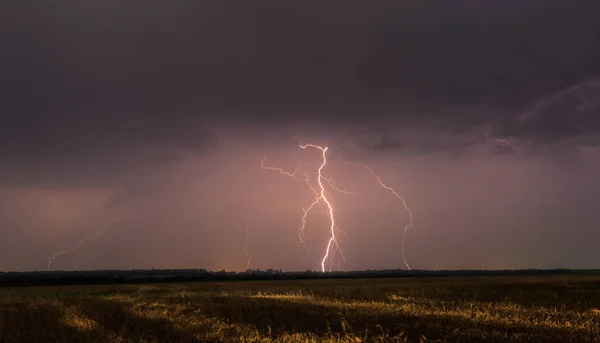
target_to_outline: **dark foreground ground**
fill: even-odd
[[[234,341],[259,342],[314,342],[318,341],[365,342],[443,341],[452,342],[522,342],[600,342],[600,275],[529,275],[524,276],[498,276],[425,278],[215,282],[163,284],[64,286],[0,288],[0,342],[211,342]]]

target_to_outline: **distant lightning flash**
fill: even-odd
[[[403,263],[409,270],[411,269],[405,258],[405,242],[406,236],[408,229],[412,228],[413,224],[413,214],[409,207],[408,207],[406,202],[404,198],[397,193],[393,188],[385,185],[378,175],[376,175],[370,167],[365,165],[360,166],[367,169],[372,177],[376,179],[380,186],[389,191],[397,198],[402,202],[404,209],[408,212],[409,216],[409,224],[405,225],[402,240],[401,246]]]
[[[246,264],[246,270],[248,270],[250,269],[251,261],[251,256],[248,250],[249,239],[248,224],[248,220],[246,217],[245,224],[245,244],[243,250],[247,257]]]
[[[59,256],[68,254],[78,249],[89,240],[94,239],[100,236],[106,232],[110,227],[112,225],[119,222],[126,220],[127,219],[121,219],[119,220],[113,220],[107,221],[104,228],[96,233],[92,235],[88,236],[82,240],[75,246],[67,250],[60,251],[49,257],[48,256],[48,260],[47,271],[49,271],[51,267],[53,260]]]

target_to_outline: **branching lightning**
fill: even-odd
[[[322,154],[322,163],[318,169],[317,172],[318,175],[317,180],[320,190],[319,196],[316,201],[322,200],[327,205],[330,223],[330,232],[331,236],[328,242],[324,256],[321,262],[322,272],[325,272],[325,264],[329,256],[331,248],[334,243],[337,245],[336,234],[336,229],[334,211],[333,207],[331,203],[327,197],[325,192],[325,188],[323,182],[323,170],[327,163],[327,158],[326,153],[329,147],[322,147],[317,145],[311,144],[304,145],[300,145],[300,148],[305,149],[309,147],[314,148],[321,150]]]
[[[335,185],[332,178],[330,177],[323,177],[328,183],[332,189],[340,193],[347,195],[358,195],[358,193],[346,191],[338,188]]]
[[[313,148],[321,151],[322,156],[322,160],[317,172],[317,179],[318,189],[312,186],[307,173],[305,173],[305,180],[307,184],[315,194],[315,200],[307,207],[302,209],[303,213],[298,231],[298,235],[301,243],[305,243],[304,235],[308,214],[317,204],[326,206],[325,213],[329,216],[330,225],[329,229],[330,235],[325,251],[324,255],[321,261],[321,270],[325,272],[328,259],[333,256],[333,247],[339,248],[336,236],[337,229],[336,225],[333,205],[326,193],[324,180],[333,187],[333,181],[329,180],[323,175],[323,171],[327,164],[327,154],[328,148],[313,144],[299,145],[301,149]],[[267,166],[264,163],[267,158],[265,155],[260,164],[264,169],[276,171],[283,175],[289,176],[295,178],[298,173],[307,163],[303,164],[298,167],[291,173],[279,168]],[[340,191],[349,194],[337,188],[333,188]]]
[[[334,206],[325,189],[326,183],[332,190],[342,194],[353,195],[359,193],[349,192],[336,187],[332,178],[324,175],[324,170],[328,164],[327,154],[329,147],[312,144],[308,144],[302,145],[297,145],[302,149],[312,148],[321,151],[321,163],[316,172],[317,175],[316,180],[318,187],[313,187],[308,173],[304,171],[306,183],[314,193],[315,197],[312,203],[307,207],[302,208],[302,214],[298,231],[298,236],[301,244],[305,244],[305,230],[307,223],[308,214],[316,205],[320,206],[323,213],[328,216],[329,222],[329,237],[321,262],[321,269],[323,273],[327,270],[331,271],[336,252],[339,252],[344,260],[346,260],[342,251],[338,243],[338,238],[339,229],[336,224],[336,218]],[[413,215],[404,198],[399,195],[395,190],[384,183],[378,175],[376,175],[370,167],[359,163],[358,165],[368,170],[371,176],[376,179],[380,186],[390,192],[398,199],[402,202],[404,209],[409,213],[409,223],[404,226],[404,230],[402,238],[402,259],[404,264],[409,270],[411,269],[405,257],[405,241],[407,232],[413,225]],[[260,164],[264,169],[276,171],[283,175],[295,178],[302,169],[307,163],[300,165],[292,172],[288,172],[283,169],[264,165],[267,158],[266,153]]]
[[[117,220],[110,220],[106,222],[105,227],[101,230],[92,235],[88,236],[82,240],[75,246],[67,250],[60,251],[51,256],[48,257],[47,271],[49,271],[51,267],[53,260],[59,256],[68,254],[79,249],[84,244],[88,241],[96,238],[100,236],[106,232],[110,227],[112,225],[119,222],[126,220],[127,219],[121,219]]]
[[[298,229],[298,236],[300,243],[306,246],[305,235],[305,229],[307,222],[307,218],[309,213],[315,205],[320,204],[319,199],[320,193],[311,185],[310,180],[308,173],[305,172],[305,179],[308,186],[315,194],[315,200],[306,208],[302,208],[303,214],[302,214],[300,227]],[[322,213],[326,214],[322,205]]]
[[[302,168],[308,164],[309,163],[304,163],[298,166],[292,173],[285,171],[281,168],[266,166],[264,163],[267,159],[266,153],[261,161],[261,165],[264,169],[276,171],[280,173],[282,175],[291,176],[289,177],[295,178],[297,174]]]

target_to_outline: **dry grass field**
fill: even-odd
[[[600,342],[600,276],[531,276],[497,277],[480,277],[377,279],[228,282],[217,282],[141,285],[0,288],[0,342],[260,342],[537,342]]]

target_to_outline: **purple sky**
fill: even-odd
[[[401,203],[353,163],[367,164],[406,200],[414,215],[414,225],[406,234],[406,258],[413,269],[496,268],[600,268],[600,217],[596,211],[600,196],[600,45],[600,3],[592,1],[490,1],[460,0],[447,4],[431,1],[333,1],[325,3],[171,1],[33,2],[11,1],[0,4],[0,109],[0,270],[46,270],[49,255],[76,246],[79,241],[103,229],[107,221],[126,218],[73,252],[53,259],[53,269],[192,268],[242,270],[246,268],[245,243],[252,256],[251,268],[318,271],[328,236],[328,218],[317,209],[308,218],[305,247],[298,242],[297,231],[303,207],[310,205],[313,193],[306,184],[261,168],[260,162],[266,152],[268,164],[292,171],[300,162],[312,162],[304,168],[314,179],[321,152],[299,149],[296,142],[329,145],[328,157],[334,162],[325,171],[338,186],[359,195],[331,193],[346,261],[335,259],[334,269],[402,268],[401,235],[409,218]]]

